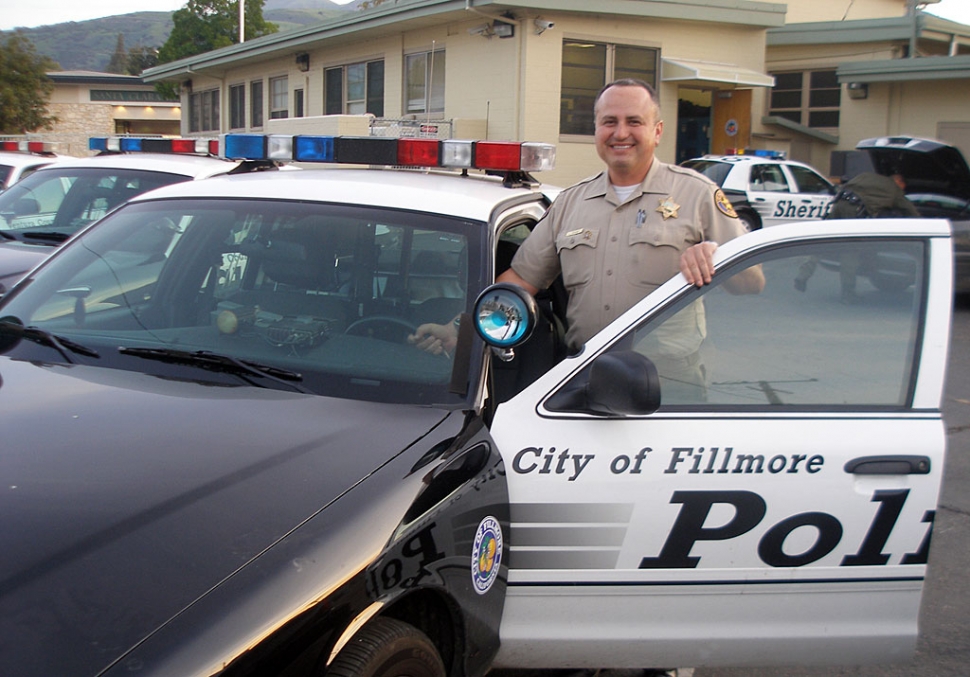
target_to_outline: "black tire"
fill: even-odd
[[[358,632],[341,651],[326,672],[326,677],[446,677],[446,670],[437,649],[425,634],[409,624],[389,618],[377,618]]]
[[[745,209],[737,210],[738,217],[745,225],[748,231],[751,232],[762,228],[762,223],[759,215],[755,212]]]

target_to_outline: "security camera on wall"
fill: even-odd
[[[535,18],[534,22],[536,33],[537,35],[541,35],[545,30],[553,28],[555,24],[553,21],[546,20],[539,18]]]

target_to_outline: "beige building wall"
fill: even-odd
[[[788,0],[787,5],[786,24],[827,21],[857,20],[903,16],[906,12],[906,0]]]

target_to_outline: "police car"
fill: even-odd
[[[151,189],[177,182],[208,177],[234,170],[240,163],[211,156],[218,146],[215,140],[156,138],[114,137],[90,139],[90,149],[100,154],[86,158],[63,158],[54,163],[49,157],[35,167],[33,172],[0,194],[0,297],[22,276],[78,230],[134,196]]]
[[[227,157],[323,162],[326,169],[226,176],[172,185],[135,198],[84,231],[20,282],[0,303],[0,437],[3,441],[4,488],[0,495],[0,653],[10,674],[283,675],[481,675],[491,668],[578,668],[868,662],[904,659],[912,653],[944,458],[941,400],[949,337],[951,252],[947,222],[926,219],[797,224],[752,232],[718,248],[713,284],[697,289],[677,275],[592,338],[579,353],[556,360],[556,305],[494,280],[556,195],[532,178],[552,162],[552,146],[515,143],[229,135],[220,150]],[[890,294],[859,280],[859,306],[838,303],[842,274],[889,264],[909,266],[914,284]],[[409,340],[418,325],[457,323],[458,346],[446,355],[424,352]],[[733,296],[730,280],[759,265],[768,283],[758,296]],[[817,267],[806,292],[791,281],[809,263]],[[703,384],[678,378],[685,366],[707,373]],[[337,160],[371,167],[337,169]]]
[[[2,192],[15,182],[42,167],[55,162],[65,156],[56,155],[51,144],[39,141],[7,141],[0,141],[0,192]]]
[[[692,168],[718,183],[729,197],[736,196],[732,201],[738,214],[748,225],[749,230],[791,222],[823,219],[828,212],[829,206],[837,191],[834,185],[809,165],[785,159],[785,154],[779,151],[755,150],[732,155],[708,155],[683,162],[682,166]]]

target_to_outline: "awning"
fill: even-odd
[[[772,76],[749,69],[741,68],[733,64],[677,59],[662,57],[661,82],[674,82],[688,86],[692,85],[707,88],[725,89],[739,87],[774,87],[774,80]]]

